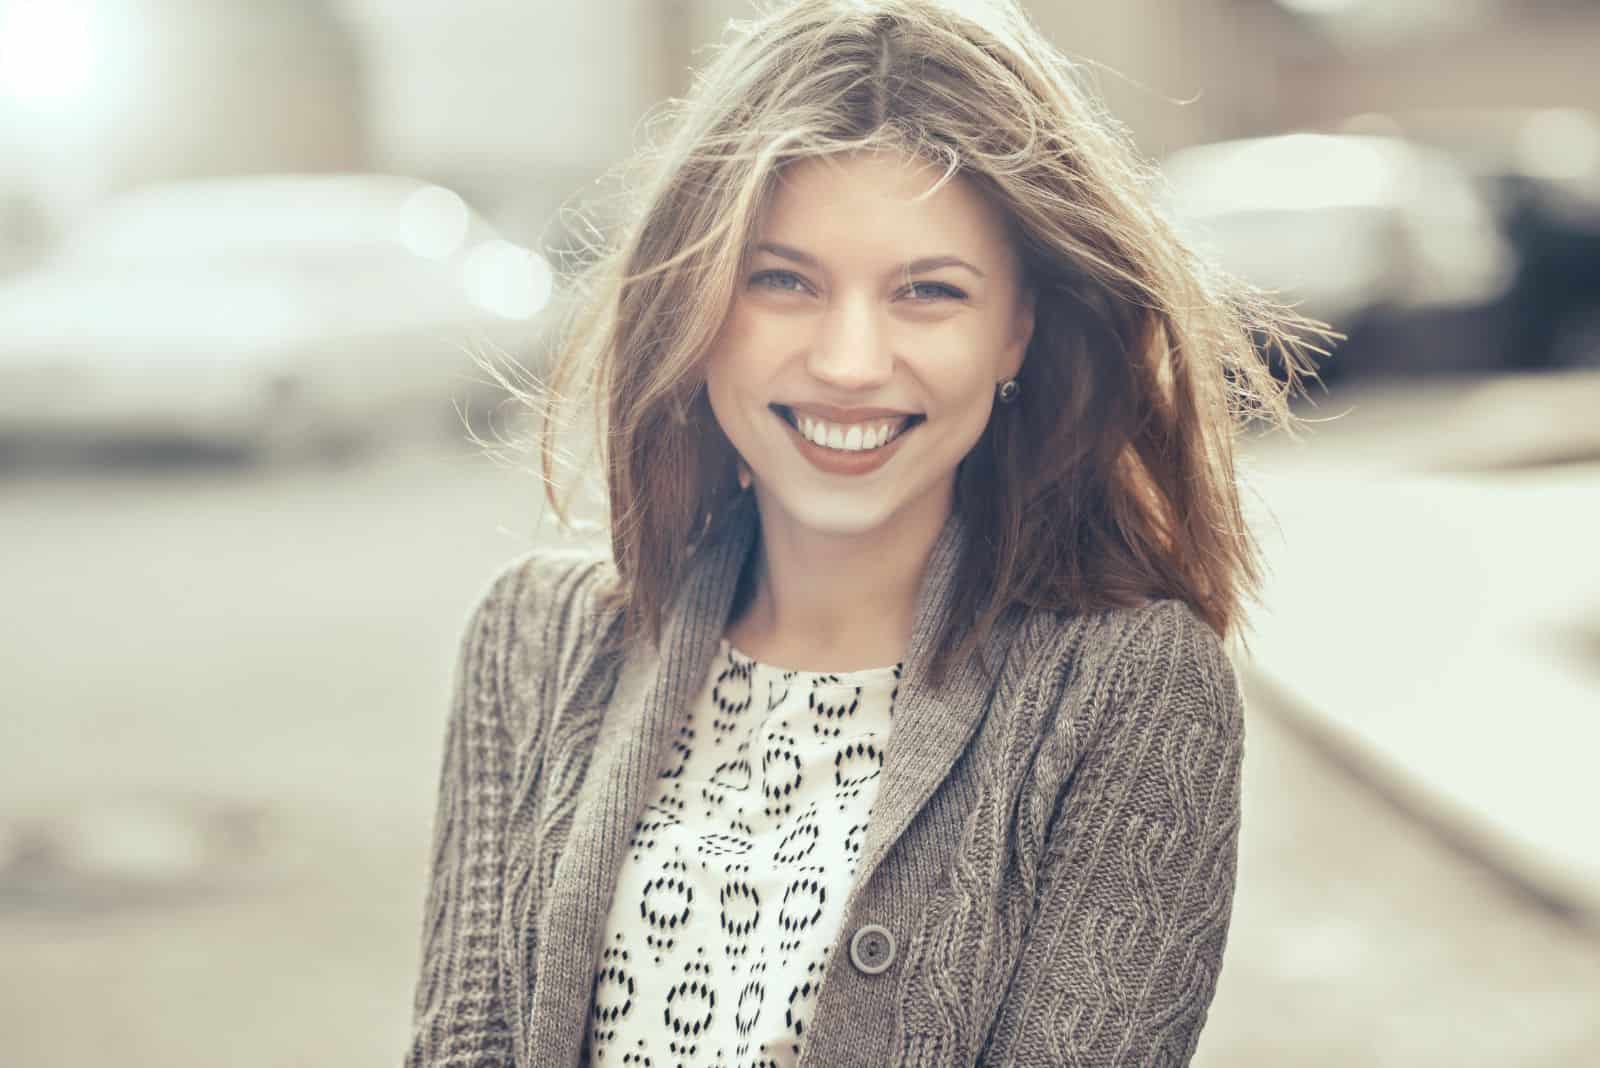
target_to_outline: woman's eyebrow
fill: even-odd
[[[962,267],[982,279],[986,276],[982,270],[965,260],[953,255],[944,254],[918,258],[902,266],[905,273],[917,273],[929,271],[944,267]]]
[[[892,274],[897,275],[930,271],[943,267],[957,267],[966,269],[981,279],[987,277],[982,270],[962,258],[947,254],[920,257],[894,268]],[[790,260],[819,270],[821,265],[817,258],[808,253],[790,246],[774,242],[762,242],[757,247],[757,251],[765,251],[782,258]]]

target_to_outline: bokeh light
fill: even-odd
[[[408,195],[401,208],[400,239],[405,246],[418,255],[430,259],[446,259],[458,250],[466,236],[469,223],[469,210],[460,195],[439,186],[426,186]]]
[[[553,287],[553,275],[549,264],[541,255],[501,239],[491,239],[476,246],[467,256],[464,266],[464,283],[472,299],[487,310],[507,319],[528,319],[535,315],[548,303]]]

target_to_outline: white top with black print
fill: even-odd
[[[687,709],[655,794],[636,826],[609,913],[589,1017],[592,1064],[663,1068],[681,1065],[789,1066],[796,1063],[859,858],[889,736],[900,666],[833,674],[782,669],[752,660],[724,641],[700,696]]]

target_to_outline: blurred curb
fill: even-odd
[[[1600,794],[1592,769],[1600,728],[1593,715],[1600,617],[1600,573],[1592,569],[1592,530],[1600,503],[1600,435],[1592,416],[1600,402],[1600,371],[1594,370],[1361,383],[1312,402],[1305,439],[1253,438],[1242,453],[1248,508],[1267,557],[1267,585],[1249,623],[1250,647],[1236,662],[1289,730],[1394,810],[1530,904],[1590,933],[1600,933],[1600,843],[1592,825]]]
[[[1248,704],[1270,715],[1333,767],[1368,790],[1396,814],[1426,829],[1438,842],[1456,856],[1492,877],[1512,896],[1594,938],[1600,939],[1600,889],[1564,875],[1509,837],[1493,833],[1481,821],[1420,784],[1330,716],[1324,714],[1251,657],[1241,656],[1238,661]],[[1250,702],[1251,694],[1263,699]]]

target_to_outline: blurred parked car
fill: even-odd
[[[1172,154],[1163,165],[1173,222],[1226,269],[1349,336],[1318,370],[1324,379],[1355,373],[1411,374],[1449,370],[1482,370],[1505,362],[1504,302],[1516,262],[1488,204],[1459,166],[1446,155],[1394,137],[1292,134],[1195,146]]]
[[[23,436],[63,432],[106,438],[182,439],[273,454],[340,454],[395,429],[460,425],[457,404],[486,406],[496,395],[470,353],[499,353],[518,361],[533,360],[540,315],[552,289],[549,267],[540,256],[502,239],[453,192],[414,179],[376,175],[307,176],[284,175],[186,181],[138,189],[113,197],[37,268],[0,281],[0,433]]]
[[[1475,181],[1493,210],[1517,257],[1516,276],[1506,303],[1511,336],[1507,362],[1518,368],[1600,367],[1600,114],[1580,108],[1431,109],[1353,116],[1342,125],[1351,130],[1380,131],[1418,141],[1450,154]]]

